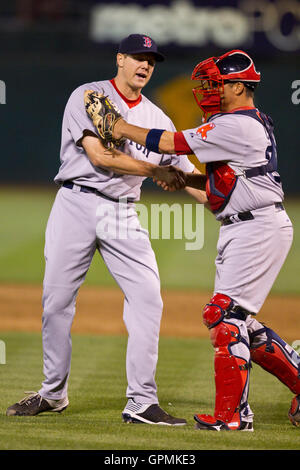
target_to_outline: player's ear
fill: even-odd
[[[233,89],[235,94],[238,96],[239,96],[243,93],[245,89],[245,85],[241,82],[235,82],[233,85]]]
[[[123,67],[125,58],[125,54],[119,53],[118,52],[116,58],[117,66],[119,67]]]

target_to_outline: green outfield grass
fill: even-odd
[[[73,355],[69,389],[70,407],[61,414],[45,413],[35,417],[7,417],[4,412],[8,406],[21,399],[25,390],[38,390],[42,380],[42,349],[40,334],[1,332],[0,337],[6,344],[6,364],[0,366],[0,450],[89,450],[93,449],[120,450],[262,450],[300,449],[300,430],[292,426],[286,416],[292,395],[280,382],[255,365],[251,372],[250,404],[255,414],[255,431],[251,433],[218,433],[195,430],[193,416],[195,412],[211,413],[214,404],[213,351],[208,339],[161,338],[157,376],[160,404],[170,413],[187,419],[188,425],[182,429],[138,424],[132,425],[124,424],[121,419],[121,412],[126,402],[125,354],[126,338],[117,336],[111,337],[73,335]]]
[[[43,278],[44,264],[43,252],[44,242],[44,234],[47,221],[55,195],[56,189],[25,189],[17,188],[1,188],[0,193],[0,211],[2,216],[1,227],[0,262],[0,282],[41,283]],[[205,209],[204,226],[204,245],[202,249],[194,251],[188,251],[184,248],[188,240],[162,239],[152,239],[152,245],[156,254],[163,288],[211,290],[214,282],[214,261],[216,254],[216,246],[218,235],[218,224],[212,215]],[[271,292],[282,294],[300,294],[299,277],[300,242],[300,200],[286,200],[286,207],[295,227],[294,243],[287,260]],[[149,209],[151,204],[174,203],[184,205],[194,200],[182,193],[171,194],[161,191],[157,191],[153,193],[145,193],[141,200]],[[111,277],[100,256],[96,253],[86,280],[87,284],[115,285],[115,281]]]

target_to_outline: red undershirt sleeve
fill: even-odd
[[[175,132],[174,135],[174,143],[175,151],[177,155],[186,154],[193,154],[193,152],[189,146],[182,132]]]

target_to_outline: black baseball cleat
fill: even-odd
[[[195,428],[198,430],[221,431],[230,431],[232,430],[254,432],[253,426],[253,422],[241,421],[240,425],[237,427],[238,423],[234,423],[234,429],[231,429],[230,426],[231,423],[228,425],[222,421],[217,419],[212,416],[204,414],[200,415],[193,415],[196,422]]]
[[[294,426],[299,426],[300,422],[300,395],[296,395],[292,400],[290,408],[288,414],[288,416],[291,422]]]
[[[61,412],[67,408],[69,402],[67,397],[60,400],[49,400],[42,397],[36,392],[24,392],[29,394],[20,401],[9,407],[6,411],[6,416],[33,416],[46,411],[55,412]]]
[[[124,410],[123,409],[122,415],[123,421],[127,423],[142,423],[159,425],[176,426],[180,426],[188,424],[185,419],[177,418],[172,416],[167,413],[157,404],[144,404],[136,403],[133,399],[129,399]]]

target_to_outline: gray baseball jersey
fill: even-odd
[[[217,219],[221,219],[227,216],[241,212],[258,209],[283,200],[283,192],[281,184],[275,182],[274,175],[259,176],[249,179],[243,178],[243,170],[269,163],[266,158],[266,149],[271,143],[264,126],[249,116],[228,113],[224,115],[217,115],[210,120],[211,125],[203,135],[198,128],[183,131],[185,139],[199,160],[203,163],[225,161],[239,175],[237,185],[228,203],[223,211],[217,214]]]
[[[126,175],[120,175],[92,165],[80,144],[84,130],[96,131],[93,124],[85,110],[83,98],[84,91],[90,89],[101,92],[109,96],[119,109],[126,120],[130,123],[148,128],[156,127],[174,131],[174,125],[164,112],[143,95],[136,105],[130,107],[128,101],[121,96],[111,81],[106,80],[84,84],[76,89],[71,95],[66,106],[62,124],[61,161],[61,166],[55,179],[56,183],[60,184],[67,180],[75,181],[79,184],[93,187],[106,195],[114,198],[125,197],[129,199],[139,200],[141,187],[145,177]],[[175,155],[161,155],[150,151],[140,145],[127,140],[122,150],[136,159],[146,161],[160,165],[170,164],[175,165],[188,172],[193,171],[194,165],[186,157],[179,157]]]

